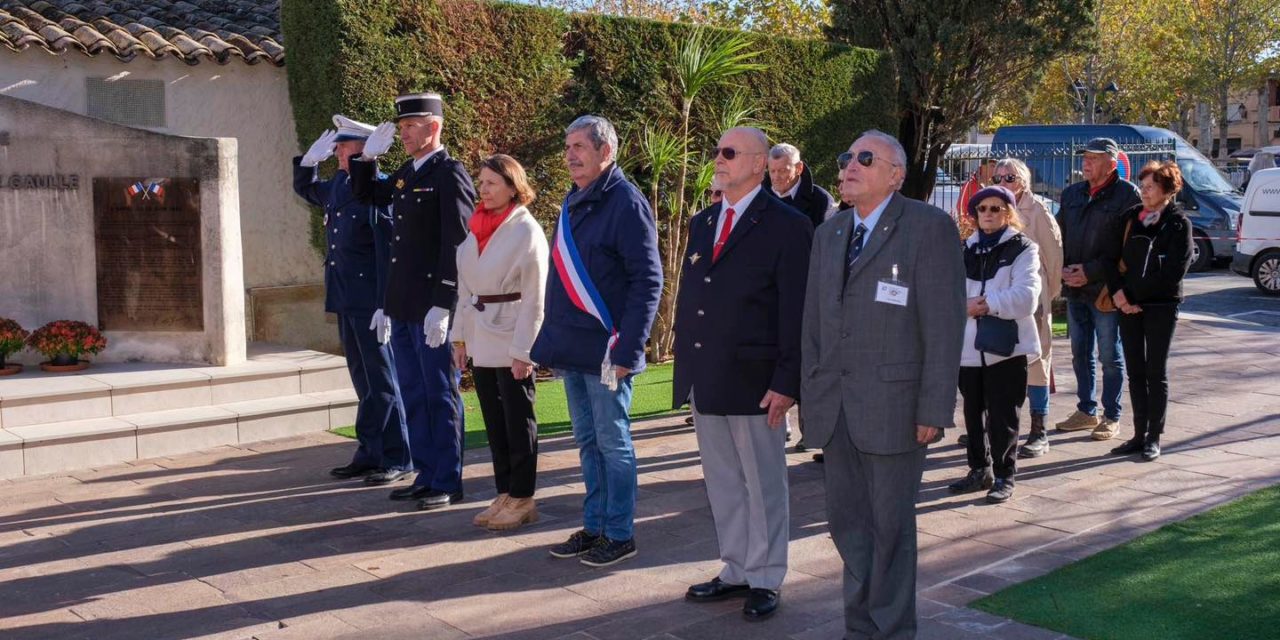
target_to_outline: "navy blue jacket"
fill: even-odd
[[[1116,220],[1122,217],[1124,213],[1141,202],[1138,187],[1116,175],[1114,181],[1105,186],[1095,195],[1090,195],[1089,183],[1085,181],[1075,183],[1063,190],[1060,201],[1061,205],[1057,217],[1062,234],[1064,254],[1064,265],[1082,264],[1088,281],[1083,287],[1063,286],[1062,296],[1072,300],[1092,303],[1096,299],[1105,283],[1106,275],[1105,252],[1109,239],[1108,232]]]
[[[301,155],[293,159],[293,186],[296,193],[310,204],[323,208],[326,241],[325,274],[325,311],[342,314],[370,314],[382,305],[381,301],[385,290],[389,253],[388,241],[391,231],[390,217],[385,207],[373,206],[359,202],[352,191],[348,174],[340,170],[329,180],[318,180],[316,167],[300,167]]]
[[[389,206],[395,229],[390,239],[390,263],[382,307],[388,316],[399,321],[420,323],[430,307],[453,310],[457,295],[456,248],[466,237],[469,217],[474,210],[475,194],[471,179],[462,163],[452,157],[442,148],[416,171],[410,158],[389,177],[378,175],[376,162],[352,158],[350,164],[353,191],[359,200],[381,206]]]
[[[639,372],[645,367],[644,350],[660,299],[663,280],[654,216],[646,199],[616,165],[612,166],[583,191],[574,186],[568,196],[571,232],[589,276],[599,291],[619,333],[619,339],[611,353],[611,363]],[[609,335],[596,319],[573,305],[556,269],[550,269],[545,296],[544,321],[531,352],[532,359],[540,365],[588,373],[599,373]]]
[[[740,216],[715,263],[711,260],[721,204],[714,204],[691,218],[676,312],[674,356],[673,409],[687,403],[692,389],[698,412],[717,415],[754,415],[766,413],[758,405],[769,389],[798,400],[801,375],[801,331],[813,230],[809,217],[762,188]]]

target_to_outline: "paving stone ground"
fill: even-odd
[[[695,606],[681,600],[687,584],[711,578],[718,569],[717,550],[692,429],[677,418],[635,424],[640,468],[636,559],[603,571],[548,557],[545,549],[579,527],[582,481],[573,444],[564,437],[543,441],[538,496],[543,519],[535,526],[504,536],[477,529],[469,521],[494,496],[486,451],[467,453],[466,503],[428,514],[386,499],[387,490],[327,479],[326,470],[349,457],[351,441],[326,434],[146,461],[65,475],[0,482],[0,637],[77,639],[256,638],[262,640],[349,638],[562,638],[566,640],[829,639],[841,638],[840,561],[827,532],[821,468],[806,454],[790,454],[792,543],[782,611],[769,622],[742,621],[737,601]],[[974,599],[1280,481],[1280,335],[1273,329],[1204,318],[1181,322],[1171,364],[1173,395],[1164,457],[1149,465],[1106,455],[1113,443],[1089,441],[1088,434],[1055,435],[1051,454],[1021,467],[1015,500],[1000,506],[986,506],[979,496],[951,497],[945,485],[963,472],[964,455],[951,434],[931,451],[919,501],[920,639],[1033,639],[1065,637],[965,608]],[[1053,396],[1053,418],[1063,418],[1074,405],[1068,362],[1059,361],[1059,392]]]

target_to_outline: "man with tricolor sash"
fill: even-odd
[[[645,368],[645,346],[659,302],[663,281],[654,216],[646,199],[615,163],[618,137],[609,120],[588,114],[575,120],[566,130],[565,161],[574,185],[563,202],[551,248],[553,268],[548,271],[544,322],[530,354],[535,363],[555,369],[564,382],[574,436],[579,449],[585,488],[583,528],[550,552],[556,558],[581,557],[582,564],[599,567],[612,565],[637,554],[633,533],[637,486],[637,463],[631,438],[629,414],[633,377]]]

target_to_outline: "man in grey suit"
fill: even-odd
[[[816,231],[810,263],[802,332],[802,398],[807,441],[824,449],[826,495],[831,533],[844,563],[845,640],[914,638],[916,631],[915,591],[917,555],[915,505],[927,444],[939,436],[939,430],[952,426],[965,316],[964,270],[961,245],[955,224],[941,209],[897,194],[905,173],[906,154],[894,137],[868,130],[841,157],[842,168],[841,197],[854,208],[838,213]]]

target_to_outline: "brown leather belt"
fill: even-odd
[[[486,303],[500,303],[517,301],[521,299],[521,294],[518,292],[513,293],[490,295],[473,295],[471,298],[471,303],[477,311],[484,311]]]

